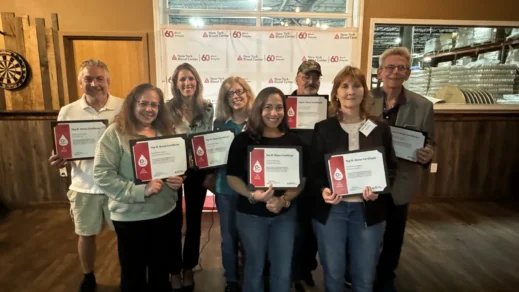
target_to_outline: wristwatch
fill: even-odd
[[[285,208],[289,208],[291,204],[291,203],[290,201],[286,199],[285,195],[281,195],[283,196],[279,197],[285,201],[285,203],[283,207]]]
[[[249,199],[249,203],[254,204],[257,202],[254,197],[254,193],[252,192],[251,192],[249,194],[248,201]]]

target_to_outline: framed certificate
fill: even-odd
[[[385,193],[390,192],[389,182],[387,174],[387,169],[383,146],[377,148],[373,148],[347,152],[337,153],[325,155],[325,159],[328,178],[332,191],[342,196],[358,195],[361,194],[366,186],[371,186],[374,193]]]
[[[134,178],[135,185],[144,184],[155,179],[164,179],[170,176],[177,176],[184,175],[188,168],[187,141],[187,134],[178,135],[130,140],[130,147],[135,180]]]
[[[308,129],[313,130],[316,123],[321,121],[327,119],[328,99],[328,95],[312,95],[314,96],[306,95],[302,96],[288,95],[286,101],[288,122],[290,129]]]
[[[248,156],[247,163],[249,189],[253,190],[260,189],[267,189],[271,183],[274,189],[284,190],[297,188],[301,184],[303,171],[302,166],[302,147],[298,146],[265,146],[256,145],[248,147]]]
[[[403,127],[394,126],[390,126],[390,128],[392,135],[393,146],[397,157],[403,159],[417,163],[418,161],[417,155],[417,151],[421,148],[425,147],[427,134],[428,133],[420,131]]]
[[[190,136],[194,160],[194,165],[200,169],[205,169],[221,167],[227,164],[229,149],[235,136],[233,130],[221,130],[217,131],[193,134]]]
[[[80,160],[93,159],[97,142],[108,126],[108,120],[82,120],[60,121],[51,121],[51,128],[53,136],[53,147],[56,154],[67,160]]]

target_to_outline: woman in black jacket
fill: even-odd
[[[315,125],[312,147],[312,166],[315,188],[320,191],[316,198],[313,225],[318,241],[319,254],[324,270],[325,292],[343,291],[343,284],[347,260],[352,280],[353,292],[372,292],[375,275],[375,270],[384,233],[388,202],[390,194],[375,194],[370,187],[366,185],[362,195],[342,197],[332,192],[326,175],[325,154],[363,149],[382,146],[384,148],[389,179],[391,185],[396,172],[397,162],[392,143],[391,133],[388,124],[378,118],[369,115],[369,108],[372,103],[372,97],[366,83],[365,75],[357,68],[347,66],[336,75],[331,95],[330,118]],[[360,130],[365,123],[373,123],[375,127],[369,132]]]

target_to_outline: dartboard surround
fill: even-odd
[[[0,88],[8,90],[14,90],[19,88],[25,85],[28,76],[28,72],[27,63],[23,57],[15,52],[7,50],[0,50]]]

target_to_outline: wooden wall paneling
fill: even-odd
[[[6,99],[5,98],[5,94],[3,89],[0,89],[0,110],[6,110],[6,102],[5,104]]]
[[[63,74],[61,64],[62,60],[61,59],[61,55],[59,43],[59,35],[58,37],[59,25],[58,16],[56,13],[52,13],[51,16],[52,28],[51,26],[52,33],[52,37],[53,49],[56,71],[56,81],[58,93],[58,99],[59,101],[58,106],[56,109],[64,105],[65,105],[64,97],[63,78]],[[52,52],[48,54],[52,54]]]
[[[0,198],[6,205],[13,208],[24,207],[37,204],[43,204],[67,201],[66,193],[69,185],[69,179],[60,177],[59,171],[49,165],[48,160],[52,150],[52,140],[50,122],[57,119],[57,111],[47,112],[33,112],[17,116],[13,113],[7,113],[0,115],[0,135],[9,142],[0,152],[0,168],[3,172],[2,176],[7,178],[10,182],[2,185],[3,192]]]
[[[36,26],[30,25],[28,15],[22,16],[22,20],[24,35],[26,58],[32,69],[32,78],[29,84],[30,91],[30,95],[29,99],[24,100],[24,109],[40,110],[44,109],[42,80],[40,62],[40,58],[38,50],[38,42]]]
[[[49,80],[51,99],[52,107],[50,108],[57,110],[60,108],[60,101],[59,88],[58,86],[61,82],[58,76],[58,70],[57,61],[55,56],[54,39],[53,29],[48,27],[45,30],[46,50],[48,63],[49,73]]]
[[[0,37],[2,40],[3,48],[10,50],[16,51],[17,53],[23,54],[16,50],[16,39],[15,35],[14,24],[15,14],[13,13],[2,12],[0,16],[1,18],[1,29],[6,35]],[[5,109],[10,110],[18,108],[21,108],[21,103],[18,97],[16,92],[11,91],[7,90],[3,90],[4,101],[5,105]]]
[[[37,43],[39,58],[40,71],[42,83],[42,90],[44,109],[49,110],[53,109],[53,105],[51,93],[51,85],[49,63],[47,51],[46,31],[44,18],[36,18],[35,25],[36,29]]]

